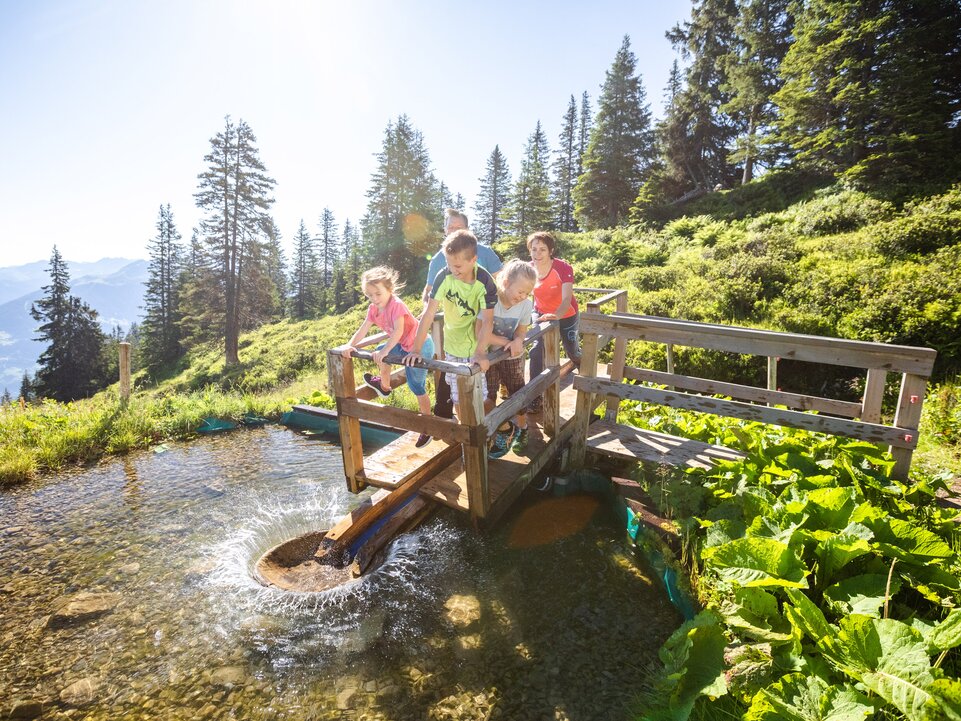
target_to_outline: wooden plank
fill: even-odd
[[[344,469],[348,487],[351,492],[358,493],[364,488],[363,474],[364,470],[363,453],[359,419],[340,414],[340,403],[354,397],[354,375],[352,358],[346,358],[335,349],[328,350],[328,370],[337,402],[339,415],[338,425]]]
[[[574,433],[570,447],[569,462],[574,468],[583,467],[585,458],[586,448],[587,430],[593,414],[593,406],[592,389],[585,389],[585,392],[578,392],[577,401],[574,418],[577,429]],[[575,389],[581,391],[577,384],[578,380],[589,380],[596,373],[598,336],[593,331],[582,335],[582,361],[581,372],[590,374],[587,378],[580,376],[575,379]]]
[[[874,368],[930,376],[937,353],[932,349],[769,331],[739,327],[681,321],[624,313],[606,315],[595,313],[583,313],[579,321],[582,334],[608,334],[627,338],[689,346],[736,353],[778,357],[787,359],[864,368]]]
[[[624,377],[632,380],[650,382],[667,386],[671,389],[678,388],[713,395],[724,395],[740,400],[771,404],[784,405],[793,409],[824,412],[849,418],[855,418],[861,416],[861,404],[819,397],[780,391],[774,391],[750,386],[637,368],[629,367],[624,370]]]
[[[545,368],[539,376],[530,381],[518,392],[497,406],[485,417],[488,438],[505,421],[513,418],[520,411],[526,408],[534,398],[545,393],[546,388],[560,377],[559,368]]]
[[[767,357],[767,389],[771,391],[777,391],[777,377],[778,357]]]
[[[861,420],[872,423],[879,423],[881,419],[882,402],[887,378],[887,372],[881,369],[868,369],[860,416]]]
[[[622,381],[626,362],[626,347],[627,339],[621,335],[615,339],[612,360],[608,370],[611,379],[617,382]],[[614,395],[609,395],[607,399],[606,417],[612,421],[616,420],[619,407],[620,399]],[[622,313],[627,311],[627,303],[628,299],[626,291],[621,291],[616,298],[616,311]]]
[[[745,456],[732,449],[612,422],[605,419],[597,421],[589,426],[586,444],[590,452],[629,461],[644,460],[674,466],[685,466],[708,469],[721,460],[736,460]]]
[[[462,444],[470,514],[475,527],[487,514],[490,502],[488,471],[488,456],[486,426],[484,426],[484,413],[481,377],[477,376],[457,377],[459,401],[458,411],[462,424],[472,429],[479,428],[481,432],[474,435],[474,443]]]
[[[776,425],[793,427],[811,431],[860,439],[875,443],[883,443],[899,447],[914,448],[917,442],[916,434],[906,438],[903,430],[886,426],[811,414],[805,412],[786,410],[677,392],[666,391],[647,387],[613,383],[609,379],[576,377],[574,383],[578,391],[618,393],[622,398],[658,404],[676,408],[738,418]]]
[[[420,448],[416,448],[417,432],[412,432],[403,435],[369,456],[365,457],[365,478],[370,485],[385,488],[393,489],[421,473],[431,475],[460,458],[460,444],[449,445],[442,441],[434,440]]]
[[[352,398],[341,400],[338,407],[341,414],[374,421],[391,427],[428,434],[438,439],[459,443],[467,442],[470,438],[469,429],[452,420],[446,419],[431,415],[423,415],[417,412],[367,401]]]
[[[912,457],[912,450],[917,442],[917,430],[919,425],[926,388],[926,379],[917,375],[905,373],[902,378],[902,382],[894,424],[905,437],[912,439],[913,444],[908,446],[902,446],[896,443],[891,443],[890,451],[895,461],[895,465],[891,473],[892,477],[902,480],[906,480],[909,474]]]
[[[557,378],[547,386],[544,392],[543,413],[543,428],[547,436],[552,438],[557,436],[560,426],[559,370],[560,360],[560,342],[559,327],[557,323],[552,323],[549,331],[544,336],[544,367],[553,374],[557,373]]]
[[[365,542],[356,552],[351,570],[353,576],[358,577],[367,571],[380,552],[397,536],[419,525],[436,509],[436,505],[426,500],[422,497],[415,497],[395,514]]]

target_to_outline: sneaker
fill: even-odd
[[[552,486],[553,482],[553,478],[549,475],[545,475],[540,482],[535,488],[536,491],[541,492],[546,492],[550,490]]]
[[[415,443],[415,448],[421,448],[425,446],[430,442],[432,438],[430,435],[421,433],[418,437]]]
[[[371,388],[381,397],[388,397],[392,390],[384,390],[381,386],[381,380],[380,376],[375,376],[368,373],[364,373],[363,376],[364,383]]]
[[[528,443],[528,428],[516,428],[512,443],[511,444],[511,452],[515,454],[520,455],[526,451]]]
[[[510,447],[512,424],[509,430],[503,431],[499,429],[495,432],[489,454],[489,458],[494,459],[498,459],[504,456],[508,451]]]

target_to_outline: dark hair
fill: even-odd
[[[477,253],[477,240],[473,233],[466,229],[462,229],[454,232],[447,236],[443,243],[442,248],[445,255],[459,255],[465,253],[469,253],[471,257],[476,257]]]
[[[530,234],[527,238],[526,245],[529,252],[534,241],[539,241],[545,245],[546,245],[549,251],[550,257],[554,258],[554,253],[556,246],[556,241],[554,237],[550,232],[544,231],[539,231]]]

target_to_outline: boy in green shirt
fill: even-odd
[[[477,265],[477,239],[467,229],[455,231],[446,238],[442,247],[448,267],[439,273],[434,281],[426,307],[420,319],[411,352],[403,360],[408,366],[421,358],[420,351],[426,339],[438,308],[444,312],[444,345],[446,361],[466,364],[477,363],[483,372],[481,376],[483,397],[487,394],[485,374],[489,366],[487,352],[493,325],[493,310],[497,302],[497,288],[489,272]],[[456,374],[448,373],[446,378],[450,385],[452,399],[455,405],[459,402]]]

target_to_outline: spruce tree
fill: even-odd
[[[312,317],[317,307],[317,295],[320,287],[316,253],[313,238],[308,231],[302,218],[299,227],[293,239],[294,247],[290,283],[291,292],[290,303],[290,314],[293,319],[300,320]]]
[[[583,162],[587,149],[593,124],[589,95],[587,91],[583,91],[581,99],[578,132],[578,159],[576,175],[578,179],[583,173]]]
[[[33,400],[35,396],[34,395],[33,382],[28,372],[25,370],[23,374],[18,397],[23,399],[24,402],[29,402]]]
[[[256,139],[250,127],[241,119],[236,125],[227,116],[223,130],[210,139],[211,149],[204,159],[208,166],[199,176],[199,186],[195,196],[198,208],[206,214],[201,223],[207,265],[217,296],[216,314],[223,319],[218,324],[223,330],[226,365],[239,363],[238,350],[239,333],[243,327],[251,327],[264,318],[262,303],[266,297],[276,296],[276,290],[265,287],[271,282],[265,249],[266,228],[271,221],[267,212],[274,199],[269,196],[276,182],[267,175],[256,148]]]
[[[574,192],[576,221],[583,228],[612,227],[624,221],[643,181],[649,172],[654,159],[654,139],[649,108],[645,102],[646,96],[640,77],[636,73],[636,59],[630,48],[630,38],[625,36],[603,85],[596,119],[584,160],[584,172],[578,179]]]
[[[518,238],[518,250],[522,248],[527,234],[536,231],[553,229],[554,214],[550,202],[550,185],[548,169],[550,150],[539,120],[525,147],[525,153],[506,214],[511,233]]]
[[[5,387],[2,397],[0,397],[0,405],[4,406],[8,406],[12,404],[12,400],[13,400],[8,388]]]
[[[486,173],[480,180],[480,188],[474,210],[474,227],[477,238],[482,242],[490,244],[500,239],[507,231],[505,219],[505,210],[509,202],[511,178],[506,159],[496,144],[487,161]]]
[[[157,235],[148,242],[149,265],[143,308],[145,312],[142,327],[143,344],[141,349],[143,365],[152,373],[180,356],[179,294],[183,260],[183,252],[179,243],[181,236],[176,229],[170,205],[160,207],[156,228]]]
[[[265,225],[265,239],[264,248],[265,252],[266,272],[271,298],[270,320],[274,321],[282,319],[285,315],[286,307],[285,301],[288,293],[287,282],[287,263],[282,244],[282,237],[276,222],[271,218]]]
[[[319,235],[317,239],[318,255],[318,263],[320,275],[320,288],[319,299],[322,312],[328,312],[328,308],[333,305],[331,287],[335,265],[340,253],[337,228],[334,215],[330,209],[325,207],[320,218],[319,229]]]
[[[580,161],[578,149],[578,125],[577,104],[573,93],[570,98],[567,110],[562,120],[562,127],[558,140],[558,147],[555,153],[552,199],[556,214],[554,225],[557,230],[564,232],[574,232],[577,228],[574,216],[573,189],[577,181]]]

